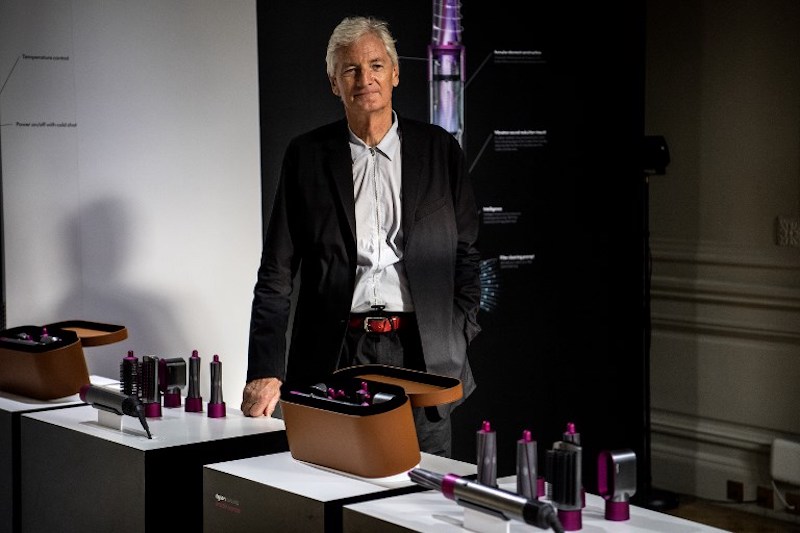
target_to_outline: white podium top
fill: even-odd
[[[372,517],[385,523],[403,527],[409,531],[434,533],[463,532],[470,531],[464,528],[464,508],[437,491],[426,491],[348,505],[344,507],[346,513],[350,510]],[[586,505],[582,513],[582,531],[595,533],[599,532],[620,533],[651,533],[655,532],[670,533],[719,533],[723,530],[662,513],[634,506],[630,506],[630,519],[625,521],[609,521],[604,518],[605,500],[599,496],[586,493]],[[511,533],[542,532],[542,529],[512,519],[509,523]],[[514,476],[498,479],[498,486],[506,490],[516,491],[516,482]],[[440,473],[449,473],[445,470],[430,468]],[[346,526],[344,532],[348,531]]]
[[[63,398],[48,400],[39,400],[21,396],[8,392],[0,391],[0,411],[13,412],[19,413],[64,407],[72,405],[79,405],[83,403],[80,399],[78,394],[71,395]],[[120,382],[108,378],[92,375],[89,381],[94,385],[105,386]]]
[[[98,418],[101,411],[89,405],[25,414],[22,418],[30,418],[83,433],[143,451],[244,436],[268,432],[285,430],[285,425],[282,419],[262,417],[254,418],[246,417],[238,410],[226,406],[226,416],[219,418],[208,418],[207,403],[204,402],[204,412],[185,412],[184,406],[172,408],[162,408],[162,418],[146,418],[153,439],[149,439],[138,418],[126,415],[121,416],[121,427],[113,428],[99,423]]]
[[[289,452],[273,454],[206,465],[204,468],[221,472],[322,502],[327,502],[376,493],[396,488],[415,486],[406,473],[388,478],[364,478],[314,465],[294,459]],[[428,454],[422,452],[420,466],[432,470],[445,470],[461,475],[474,475],[478,469],[475,465]]]

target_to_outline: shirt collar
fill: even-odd
[[[400,139],[398,131],[398,120],[396,112],[392,109],[392,124],[387,133],[375,148],[380,153],[391,161],[399,151]],[[369,152],[370,147],[354,134],[352,130],[348,127],[350,147],[352,160],[354,161]]]

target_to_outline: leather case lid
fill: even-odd
[[[360,365],[337,370],[333,375],[369,380],[399,386],[404,389],[411,402],[411,407],[430,407],[455,402],[463,397],[463,388],[459,379],[402,368],[384,365]]]
[[[109,344],[124,340],[128,337],[127,330],[124,326],[81,320],[68,320],[46,325],[49,331],[58,329],[63,330],[72,331],[77,334],[82,346],[97,346]]]

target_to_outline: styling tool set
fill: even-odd
[[[516,443],[516,491],[499,488],[497,481],[497,440],[496,433],[489,421],[484,420],[476,433],[476,456],[477,474],[474,482],[452,474],[438,473],[416,467],[408,472],[410,479],[421,486],[438,491],[464,508],[463,528],[480,533],[509,533],[511,520],[516,520],[544,529],[551,529],[557,533],[582,529],[582,513],[585,506],[585,492],[581,476],[582,452],[580,436],[574,423],[568,422],[561,436],[544,455],[544,475],[540,475],[537,443],[529,429],[525,429]],[[629,502],[636,490],[636,455],[631,449],[601,451],[597,459],[598,493],[605,501],[605,519],[612,521],[629,520]]]
[[[98,409],[98,422],[104,426],[120,428],[122,414],[138,418],[148,437],[153,438],[146,419],[162,417],[162,408],[174,409],[183,406],[186,412],[203,413],[204,405],[200,390],[201,358],[195,349],[187,360],[181,357],[163,358],[153,355],[142,356],[140,360],[131,349],[119,364],[120,377],[118,390],[89,384],[82,387],[79,394],[82,401]],[[222,365],[219,356],[215,354],[209,366],[211,398],[207,405],[209,418],[221,418],[226,416],[226,409],[222,394]],[[188,383],[188,392],[185,400],[181,393]]]
[[[183,405],[185,412],[202,412],[204,407],[200,390],[201,358],[197,350],[193,350],[188,360],[181,357],[163,358],[153,355],[146,355],[140,359],[130,350],[120,363],[120,391],[124,394],[137,396],[143,404],[147,418],[157,418],[162,416],[162,408],[179,408]],[[208,404],[208,418],[220,418],[226,415],[225,404],[222,397],[222,362],[216,353],[209,365],[211,398]],[[184,400],[182,393],[188,383],[188,391]]]

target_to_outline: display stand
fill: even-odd
[[[468,508],[464,508],[464,528],[477,533],[510,533],[510,520]]]
[[[230,408],[225,418],[211,419],[203,413],[188,413],[181,409],[164,409],[161,418],[148,419],[152,440],[139,427],[136,417],[107,414],[90,405],[81,405],[73,408],[27,414],[21,417],[21,531],[28,533],[111,531],[118,533],[159,533],[165,531],[185,531],[198,532],[202,530],[202,487],[203,465],[288,450],[283,421],[276,418],[248,417]]]
[[[115,429],[121,431],[122,429],[122,416],[102,409],[98,409],[98,424],[108,428]]]
[[[342,473],[294,459],[289,452],[206,465],[203,470],[203,532],[248,533],[259,531],[279,531],[283,533],[340,533],[342,529],[342,507],[351,503],[380,499],[396,495],[425,490],[406,475],[371,479]],[[459,475],[474,475],[477,469],[475,465],[428,454],[422,452],[420,465],[435,471],[453,472]]]
[[[0,533],[17,533],[21,531],[20,520],[21,497],[20,456],[20,420],[23,415],[29,413],[76,407],[84,405],[77,394],[54,400],[39,400],[23,397],[12,393],[0,392],[0,501],[7,502],[4,512],[0,513]],[[111,380],[93,375],[89,378],[92,384],[102,385],[114,382]]]

